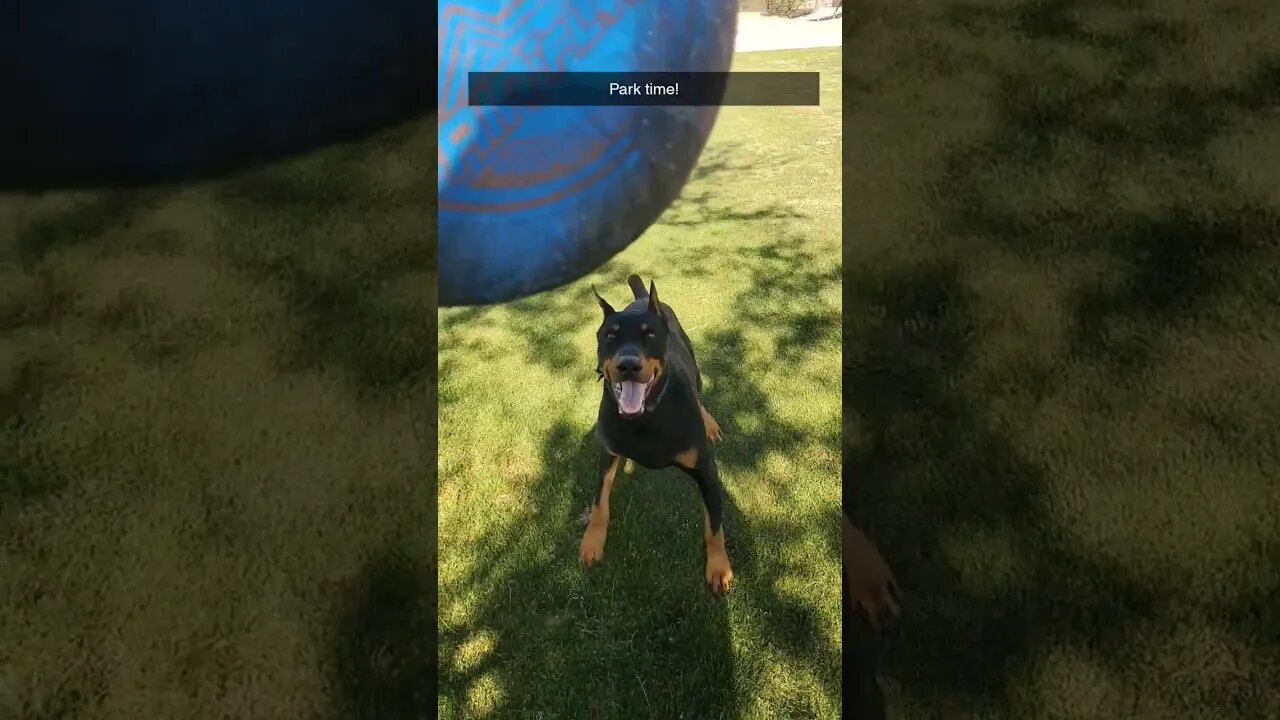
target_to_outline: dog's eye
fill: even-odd
[[[605,338],[606,342],[614,342],[616,339],[616,334],[614,333],[610,332],[605,334]]]
[[[650,329],[645,331],[645,336],[648,338],[652,338],[656,337],[656,333],[654,330]]]

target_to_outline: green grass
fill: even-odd
[[[682,198],[635,244],[580,282],[506,306],[441,312],[439,457],[440,691],[441,718],[838,718],[840,706],[840,591],[838,541],[840,401],[840,53],[828,50],[739,55],[736,70],[817,70],[823,74],[821,108],[726,108]],[[594,370],[599,313],[590,285],[616,303],[630,296],[624,280],[631,271],[655,279],[660,297],[677,311],[696,349],[708,385],[705,403],[725,428],[726,440],[717,453],[728,499],[726,531],[737,580],[730,597],[719,603],[703,587],[700,501],[691,482],[675,470],[622,474],[613,492],[609,537],[603,562],[585,573],[578,565],[578,545],[595,482],[595,444],[590,436],[601,392]]]
[[[1280,53],[1273,41],[1280,13],[1274,3],[1021,1],[903,3],[868,0],[847,6],[845,50],[845,484],[857,515],[886,552],[907,595],[904,618],[888,633],[884,653],[891,702],[899,718],[1272,718],[1280,716],[1280,524],[1280,375],[1280,193]]]
[[[430,717],[434,704],[434,407],[434,118],[360,146],[340,148],[245,177],[180,191],[0,197],[0,717],[27,720],[62,718],[353,718]]]

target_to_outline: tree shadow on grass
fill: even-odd
[[[1046,469],[1017,449],[1012,439],[985,419],[984,401],[958,389],[975,361],[971,302],[956,265],[923,265],[883,278],[878,288],[851,288],[847,306],[877,318],[846,345],[845,378],[846,422],[853,423],[845,458],[845,498],[853,516],[885,550],[906,593],[905,619],[887,634],[886,669],[892,680],[949,714],[999,709],[1019,718],[1039,711],[1013,690],[1022,673],[1041,664],[1048,650],[1077,652],[1095,658],[1108,673],[1124,678],[1142,658],[1136,644],[1154,626],[1169,634],[1178,632],[1176,599],[1115,562],[1081,550],[1052,513]],[[1273,580],[1228,602],[1216,615],[1274,658],[1278,626],[1262,610],[1265,595],[1278,587]],[[1269,695],[1247,689],[1261,677],[1243,678],[1243,686],[1223,692],[1222,699],[1245,717],[1265,717]],[[1274,544],[1265,565],[1258,577],[1280,578]],[[986,560],[956,553],[990,553]]]
[[[1212,707],[1236,717],[1272,717],[1280,701],[1266,686],[1280,660],[1276,623],[1260,613],[1262,597],[1277,587],[1276,544],[1261,542],[1240,579],[1252,587],[1219,589],[1211,602],[1180,595],[1112,555],[1085,548],[1062,513],[1063,469],[1093,468],[1096,458],[1032,456],[1020,428],[997,425],[995,419],[1013,402],[1043,413],[1051,401],[1063,431],[1104,424],[1091,408],[1066,405],[1083,367],[1106,405],[1124,404],[1131,412],[1159,407],[1145,380],[1176,360],[1170,348],[1205,333],[1257,333],[1280,308],[1274,262],[1280,247],[1280,210],[1237,186],[1215,163],[1213,144],[1244,121],[1274,115],[1278,96],[1275,58],[1261,58],[1232,81],[1213,83],[1178,74],[1191,30],[1135,2],[1107,10],[1134,17],[1113,34],[1086,28],[1078,14],[1103,4],[1054,0],[985,7],[964,3],[948,20],[966,32],[1019,33],[1021,55],[989,66],[995,125],[987,139],[949,151],[929,188],[933,215],[915,257],[874,269],[860,268],[845,281],[846,506],[886,553],[906,593],[905,619],[887,635],[885,666],[893,684],[940,716],[1038,717],[1042,701],[1101,716],[1137,716],[1137,709],[1111,705],[1120,697],[1152,716],[1163,711],[1200,717]],[[1054,275],[1062,307],[1062,347],[1054,354],[1027,353],[1016,370],[991,383],[996,340],[983,335],[993,304],[977,282],[991,258]],[[1153,642],[1189,633],[1222,640],[1238,657],[1210,658],[1208,640],[1178,659],[1154,658]],[[1064,658],[1085,658],[1051,699],[1031,697],[1026,684]],[[1171,519],[1172,526],[1147,530],[1149,538],[1173,546],[1201,518]],[[1268,464],[1271,448],[1237,441],[1225,450],[1230,456]],[[1152,504],[1168,491],[1160,470],[1147,477],[1114,477],[1115,487],[1149,482]],[[1107,70],[1086,73],[1061,60],[1081,52]],[[1180,449],[1148,447],[1137,437],[1127,447],[1163,457]],[[1203,478],[1227,493],[1242,491],[1232,478]],[[1184,472],[1218,467],[1197,457]],[[1186,673],[1186,680],[1156,689],[1172,673]],[[1157,662],[1175,663],[1167,672],[1152,671]],[[1098,453],[1116,446],[1098,436]]]
[[[22,360],[13,368],[5,386],[0,386],[0,429],[5,430],[0,435],[0,513],[18,509],[30,503],[53,496],[67,488],[70,482],[65,474],[52,472],[46,459],[34,457],[28,448],[30,429],[37,425],[42,400],[46,394],[55,390],[62,382],[62,372],[53,358],[37,354]]]
[[[822,291],[839,286],[839,262],[805,249],[803,239],[791,235],[743,251],[739,258],[743,274],[750,278],[749,286],[734,296],[721,300],[733,308],[734,322],[699,334],[693,343],[705,381],[704,403],[721,424],[727,438],[716,452],[728,489],[733,490],[733,477],[759,471],[770,456],[794,457],[805,445],[820,444],[835,449],[839,444],[840,427],[833,425],[826,437],[815,438],[777,411],[773,397],[755,380],[788,365],[797,365],[812,353],[831,350],[830,344],[838,342],[839,313],[820,302]],[[738,536],[755,537],[734,555],[738,574],[751,583],[741,602],[754,606],[769,642],[799,667],[839,668],[839,650],[824,639],[833,633],[811,606],[780,591],[781,581],[791,570],[775,551],[801,541],[807,530],[797,522],[758,517],[750,519],[750,535],[740,528]],[[772,360],[751,359],[745,329],[769,329],[776,354]],[[777,505],[801,506],[787,477],[766,476]],[[818,673],[827,697],[840,696],[838,673]],[[823,549],[835,555],[837,508],[824,518],[831,529],[831,545]]]
[[[1075,552],[1048,515],[1043,470],[986,421],[974,399],[955,389],[955,381],[970,368],[974,322],[958,267],[938,263],[883,279],[877,289],[851,287],[846,306],[878,319],[846,344],[844,399],[853,430],[844,460],[845,494],[852,516],[886,551],[907,595],[906,618],[891,635],[887,663],[891,676],[931,697],[963,698],[972,710],[1004,700],[1009,668],[1032,662],[1045,642],[1121,647],[1126,639],[1122,631],[1099,633],[1122,616],[1130,621],[1151,617],[1161,608],[1161,599],[1119,568]],[[1011,552],[1014,576],[996,576],[989,594],[972,588],[973,578],[958,575],[947,553],[949,543],[965,539],[992,542],[998,551]],[[974,662],[974,655],[999,658],[999,662]]]
[[[65,475],[51,471],[49,463],[32,457],[30,435],[39,422],[43,399],[58,390],[68,376],[63,357],[69,350],[50,330],[76,313],[75,304],[84,288],[65,273],[55,273],[49,269],[58,254],[86,247],[99,257],[144,253],[158,253],[169,249],[173,238],[168,234],[138,232],[131,227],[137,215],[162,202],[170,194],[156,191],[119,191],[115,192],[68,193],[39,197],[0,198],[7,202],[0,215],[6,229],[12,228],[12,235],[0,238],[0,271],[6,271],[3,282],[20,280],[0,294],[0,340],[6,343],[0,351],[0,443],[0,511],[16,510],[34,502],[54,496],[70,485]]]
[[[821,296],[824,291],[834,291],[843,282],[839,259],[821,257],[807,249],[803,238],[791,234],[743,251],[749,261],[745,268],[751,278],[751,288],[734,300],[735,314],[741,317],[744,323],[771,329],[775,336],[775,350],[780,361],[797,364],[803,357],[820,350],[834,351],[839,337],[832,331],[841,325],[841,310],[824,301]]]
[[[174,192],[154,190],[124,190],[58,194],[51,200],[23,198],[35,208],[18,226],[11,246],[19,265],[28,270],[36,270],[49,255],[71,248],[92,244],[98,253],[107,254],[131,251],[164,252],[173,246],[174,238],[168,234],[143,233],[131,228],[132,221],[139,213],[163,203]]]
[[[299,618],[290,636],[264,654],[243,631],[272,633],[272,607],[260,618],[254,601],[272,603],[271,588],[230,588],[249,604],[227,606],[219,596],[165,608],[174,596],[161,592],[113,598],[115,611],[97,606],[47,582],[65,562],[79,562],[40,518],[82,512],[79,486],[110,485],[116,469],[92,463],[133,461],[139,469],[107,497],[121,522],[166,526],[204,504],[209,528],[185,527],[177,537],[203,562],[240,543],[256,523],[290,523],[296,505],[254,506],[257,466],[274,463],[279,448],[217,429],[217,421],[194,413],[185,428],[167,428],[94,403],[117,379],[161,357],[137,357],[138,340],[174,310],[130,283],[166,271],[169,260],[260,295],[246,298],[212,297],[210,314],[234,324],[216,303],[251,305],[267,327],[229,327],[221,340],[256,347],[259,332],[283,334],[284,370],[340,371],[367,400],[400,391],[423,399],[422,413],[410,419],[423,456],[434,458],[433,358],[435,354],[433,216],[433,174],[402,188],[380,176],[382,138],[356,148],[339,148],[219,184],[177,192],[139,191],[69,194],[23,200],[3,209],[0,226],[16,230],[0,239],[0,284],[19,278],[18,292],[0,292],[0,339],[19,361],[1,370],[0,401],[0,515],[16,518],[6,549],[21,549],[26,572],[37,567],[29,606],[37,638],[45,595],[85,622],[80,635],[43,662],[72,667],[58,688],[58,676],[28,683],[29,692],[45,694],[49,718],[104,712],[163,706],[175,691],[163,667],[119,684],[155,632],[121,618],[117,634],[111,614],[182,618],[160,657],[176,659],[190,712],[245,714],[260,686],[262,707],[286,708],[296,687],[266,687],[267,677],[296,678],[307,693],[298,703],[334,701],[334,718],[434,718],[436,586],[432,583],[434,492],[402,543],[371,549],[362,572],[345,586],[325,586],[344,563],[322,555],[256,557],[252,567],[295,580],[301,592],[326,591],[317,602],[339,605],[329,626]],[[361,437],[349,429],[387,417],[370,403],[357,403],[341,429],[300,425],[321,435],[289,437],[289,447]],[[102,284],[92,261],[106,257],[124,280],[105,311],[85,311],[79,299]],[[49,460],[49,450],[89,432],[99,438],[81,466]],[[368,497],[352,497],[349,521],[363,526],[322,527],[321,534],[364,544],[369,527],[360,512]],[[195,487],[191,498],[163,494],[205,471],[220,477],[221,487]],[[83,394],[87,414],[44,406],[49,392]],[[146,367],[160,387],[183,380],[185,369]],[[109,533],[108,547],[139,528],[102,524],[81,531]],[[228,443],[243,443],[224,469],[208,465]],[[136,566],[166,575],[163,555],[136,557]],[[290,379],[281,377],[246,386],[275,395]],[[341,404],[348,394],[341,385],[320,388],[324,400]],[[398,449],[389,438],[386,470],[400,475]],[[414,493],[384,483],[374,491],[403,499]],[[227,384],[260,368],[230,367]],[[80,344],[103,339],[103,358]],[[198,337],[179,349],[193,356],[201,351]],[[280,409],[284,424],[306,408]],[[147,223],[156,210],[167,213],[152,231]],[[194,392],[173,394],[195,405],[201,396]],[[145,427],[154,441],[137,441],[138,426]],[[290,317],[277,324],[276,300]],[[37,712],[40,698],[18,697]],[[434,471],[413,480],[431,484]],[[157,496],[168,500],[151,516]],[[318,662],[308,653],[317,637]],[[252,669],[235,659],[252,655]],[[19,673],[41,673],[37,663]],[[391,155],[404,148],[391,139]],[[159,279],[183,283],[182,275]],[[264,288],[240,275],[271,284]]]
[[[655,222],[653,226],[686,230],[711,224],[774,221],[803,218],[803,214],[779,202],[772,202],[763,206],[741,207],[724,201],[724,194],[716,192],[710,184],[717,177],[744,171],[760,172],[781,164],[783,160],[763,161],[756,157],[746,164],[739,159],[753,154],[740,143],[729,141],[721,141],[708,146],[699,158],[698,164],[691,173],[684,190],[668,210]]]
[[[224,237],[218,250],[231,266],[278,288],[286,303],[291,323],[284,368],[298,372],[334,367],[343,371],[363,397],[389,397],[425,382],[436,357],[435,176],[406,166],[404,157],[426,156],[425,126],[415,125],[379,135],[368,141],[255,172],[215,186],[219,200],[238,222],[236,234]]]
[[[542,447],[544,471],[522,487],[521,509],[507,526],[489,530],[468,547],[471,569],[451,594],[471,598],[476,608],[461,622],[444,615],[440,621],[442,717],[463,717],[471,713],[502,717],[736,717],[737,702],[724,604],[711,598],[703,586],[701,541],[695,490],[673,472],[620,475],[613,496],[609,538],[603,563],[585,572],[577,563],[581,510],[591,503],[598,446],[592,434],[573,430],[575,422],[555,422]],[[743,540],[730,497],[726,525],[733,551]]]
[[[752,380],[767,369],[757,362],[742,362],[746,341],[740,328],[725,328],[703,334],[699,357],[704,376],[710,381],[703,396],[705,405],[721,424],[726,438],[716,451],[728,493],[733,493],[735,477],[758,471],[771,455],[792,456],[804,445],[815,442],[804,430],[777,413],[770,395]],[[781,591],[781,580],[793,570],[775,551],[799,543],[809,529],[798,525],[799,521],[740,517],[729,545],[743,592],[738,601],[752,605],[763,627],[766,640],[799,667],[839,668],[839,650],[825,639],[833,634],[810,605]],[[797,501],[788,477],[765,476],[776,503],[785,508],[808,504]],[[818,677],[828,698],[840,697],[839,673],[819,671]],[[822,518],[831,529],[831,545],[822,550],[836,555],[837,508]],[[833,449],[838,445],[839,426],[833,426],[826,440]]]
[[[435,358],[435,175],[404,168],[405,158],[427,154],[424,125],[393,130],[351,146],[336,147],[209,185],[218,203],[199,198],[208,213],[195,226],[216,236],[217,260],[279,290],[289,313],[284,367],[292,371],[340,368],[363,396],[382,397],[423,384]],[[136,217],[163,205],[179,193],[169,189],[63,194],[33,203],[37,210],[21,217],[11,249],[22,268],[37,272],[47,257],[70,248],[89,245],[97,255],[163,255],[189,241],[170,230],[145,230],[133,226]],[[202,254],[206,249],[189,242],[188,254]],[[46,307],[52,313],[69,305],[64,302]]]
[[[342,596],[344,601],[333,635],[332,683],[338,690],[334,720],[422,720],[435,717],[436,655],[434,642],[437,592],[429,583],[434,574],[393,547],[373,555]]]

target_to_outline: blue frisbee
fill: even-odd
[[[729,70],[739,8],[736,0],[701,0],[676,4],[665,0],[468,0],[441,4],[438,85],[439,159],[439,296],[441,305],[474,305],[506,301],[565,284],[599,266],[640,236],[679,195],[713,127],[717,106],[478,107],[468,104],[468,72],[676,72]]]

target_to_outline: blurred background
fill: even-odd
[[[860,0],[843,7],[845,88],[844,378],[846,499],[894,566],[906,597],[903,619],[887,635],[883,655],[894,718],[1270,718],[1280,715],[1280,617],[1269,609],[1280,586],[1280,445],[1280,332],[1280,165],[1280,7],[1264,2],[1123,2],[1044,0],[902,3]]]
[[[153,190],[0,197],[0,638],[0,718],[395,718],[434,714],[435,400],[434,117],[411,126],[213,183]]]

